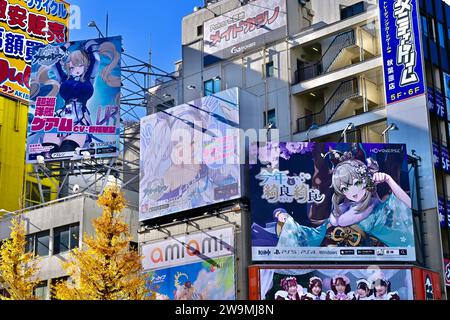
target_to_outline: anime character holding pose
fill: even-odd
[[[323,284],[322,280],[318,277],[313,277],[311,278],[310,278],[308,287],[307,292],[302,298],[302,300],[324,300],[326,299],[326,295],[323,291]]]
[[[44,96],[54,96],[58,95],[64,100],[64,107],[55,111],[55,116],[72,120],[73,126],[88,126],[95,125],[92,121],[88,103],[94,94],[94,85],[102,58],[109,59],[109,64],[103,67],[99,76],[107,86],[117,88],[121,86],[120,77],[111,75],[121,58],[113,42],[104,42],[100,44],[92,40],[81,44],[77,50],[69,51],[72,43],[59,47],[61,57],[52,67],[41,66],[31,84],[31,97]],[[51,153],[58,152],[68,152],[83,148],[86,142],[90,142],[91,138],[89,134],[57,133],[45,133],[42,143],[45,146],[53,146]],[[116,98],[116,100],[120,99],[120,92]],[[117,100],[115,105],[119,105]]]
[[[304,293],[303,291],[303,287],[297,283],[297,279],[294,277],[285,277],[287,278],[283,278],[280,282],[280,285],[283,290],[280,290],[276,292],[275,296],[275,300],[301,300]]]
[[[371,295],[371,285],[368,280],[363,279],[361,279],[357,281],[357,285],[356,294],[355,296],[356,300],[373,300],[372,296]]]
[[[344,153],[341,157],[336,151],[332,155],[337,163],[333,170],[332,185],[334,192],[332,199],[333,208],[330,217],[320,227],[312,228],[300,225],[287,213],[278,214],[278,221],[284,224],[278,242],[278,247],[317,247],[321,246],[354,247],[360,246],[369,247],[379,246],[400,247],[414,243],[414,239],[409,231],[413,223],[410,212],[411,206],[411,199],[392,177],[379,171],[378,164],[368,157],[366,164],[361,161],[354,159],[350,152]],[[376,185],[387,182],[391,190],[390,195],[382,201],[377,194]]]
[[[354,295],[352,291],[351,293],[351,287],[349,278],[344,275],[337,275],[333,277],[331,284],[331,290],[328,291],[326,295],[326,300],[354,300]]]
[[[391,285],[389,281],[385,279],[379,278],[380,279],[376,279],[372,284],[373,292],[372,300],[400,300],[400,296],[399,296],[398,292],[391,292]]]
[[[204,300],[204,298],[202,294],[197,292],[197,291],[189,280],[187,274],[178,272],[175,276],[175,285],[176,289],[174,292],[174,300]],[[185,276],[186,280],[182,285],[180,282],[180,278]]]

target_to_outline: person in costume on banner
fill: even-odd
[[[328,291],[326,295],[326,300],[354,300],[354,294],[351,290],[351,285],[350,280],[347,276],[343,275],[338,275],[334,276],[331,282],[331,290]]]
[[[277,247],[359,247],[402,247],[414,241],[413,236],[410,232],[412,222],[410,216],[411,200],[408,195],[391,176],[379,171],[378,163],[370,158],[366,158],[366,163],[356,159],[351,152],[342,153],[332,150],[322,157],[328,157],[333,166],[332,173],[332,188],[334,192],[332,198],[332,211],[330,216],[321,226],[314,228],[301,225],[297,222],[286,212],[279,210],[276,216],[278,223],[278,240]],[[386,182],[392,192],[383,200],[379,199],[376,186]]]
[[[393,292],[391,292],[391,282],[388,280],[382,275],[379,275],[375,277],[372,283],[372,292],[373,290],[372,300],[401,300],[398,292],[397,291]]]
[[[112,74],[120,62],[120,55],[115,46],[112,42],[96,40],[80,42],[78,46],[74,43],[67,43],[63,46],[57,47],[60,52],[56,55],[60,58],[50,65],[37,59],[41,66],[31,80],[31,99],[33,100],[39,97],[53,97],[57,96],[64,101],[64,107],[56,110],[54,116],[65,119],[66,124],[72,122],[72,128],[66,133],[45,133],[41,145],[53,147],[47,156],[53,153],[70,152],[84,148],[86,144],[98,139],[91,134],[85,132],[78,134],[72,132],[75,127],[86,128],[98,124],[92,122],[89,101],[94,95],[97,88],[102,87],[120,88],[121,84],[121,78]],[[114,102],[116,106],[120,106],[120,93],[118,93]]]
[[[367,280],[365,279],[361,279],[357,281],[357,285],[355,297],[356,300],[373,300],[371,287],[371,283]]]
[[[275,300],[302,300],[303,295],[304,291],[302,286],[298,284],[297,279],[294,277],[286,277],[280,280],[280,287],[284,290],[280,290],[275,293]]]
[[[326,295],[323,291],[323,282],[320,278],[315,276],[315,277],[310,278],[308,287],[307,292],[306,294],[302,296],[302,300],[326,300]]]

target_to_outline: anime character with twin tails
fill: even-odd
[[[340,247],[403,247],[407,244],[413,243],[414,239],[410,231],[413,222],[410,214],[411,200],[408,195],[390,175],[379,171],[378,163],[369,157],[365,163],[354,158],[351,152],[341,153],[333,150],[322,157],[329,157],[334,166],[332,173],[332,188],[334,192],[332,199],[332,211],[329,218],[320,226],[316,228],[307,227],[299,224],[284,210],[278,210],[276,216],[278,223],[278,247],[325,247],[329,246]],[[391,192],[386,199],[381,200],[377,193],[377,186],[385,182],[390,188]]]

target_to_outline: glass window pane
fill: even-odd
[[[426,16],[421,16],[422,26],[422,30],[424,34],[424,35],[428,37],[428,27],[427,20]]]
[[[441,24],[439,21],[438,26],[439,43],[441,47],[445,48],[445,42],[444,33],[444,29],[442,23]]]
[[[25,249],[27,253],[31,253],[34,252],[34,237],[32,234],[31,236],[27,236],[26,239],[26,247]]]
[[[221,81],[222,80],[218,79],[214,81],[214,89],[213,93],[217,93],[221,91]]]
[[[79,244],[79,225],[75,225],[71,227],[70,249],[72,250],[73,249],[78,248]]]
[[[43,232],[36,235],[36,255],[41,256],[48,256],[49,254],[49,231],[45,231],[47,232]]]
[[[208,96],[214,93],[213,90],[214,90],[213,85],[214,87],[213,80],[209,80],[205,82],[204,85],[205,92],[204,93],[205,96]]]
[[[70,236],[70,228],[68,227],[63,227],[65,228],[61,228],[55,229],[54,238],[54,254],[57,254],[66,252],[70,250],[70,244],[69,246]]]
[[[41,282],[35,289],[35,295],[38,299],[43,300],[47,299],[47,295],[48,289],[47,282]]]

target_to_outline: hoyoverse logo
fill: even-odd
[[[415,70],[417,58],[417,53],[415,45],[415,37],[413,27],[413,18],[412,14],[413,10],[413,0],[397,0],[394,5],[394,15],[396,19],[397,32],[396,36],[400,41],[400,42],[397,48],[397,65],[403,65],[403,69],[400,84],[400,86],[405,86],[419,82],[419,78]]]
[[[63,51],[58,47],[57,47],[49,45],[48,46],[41,48],[40,47],[38,51],[34,56],[34,58],[32,64],[38,63],[39,64],[45,66],[51,66],[68,55],[68,54]]]

